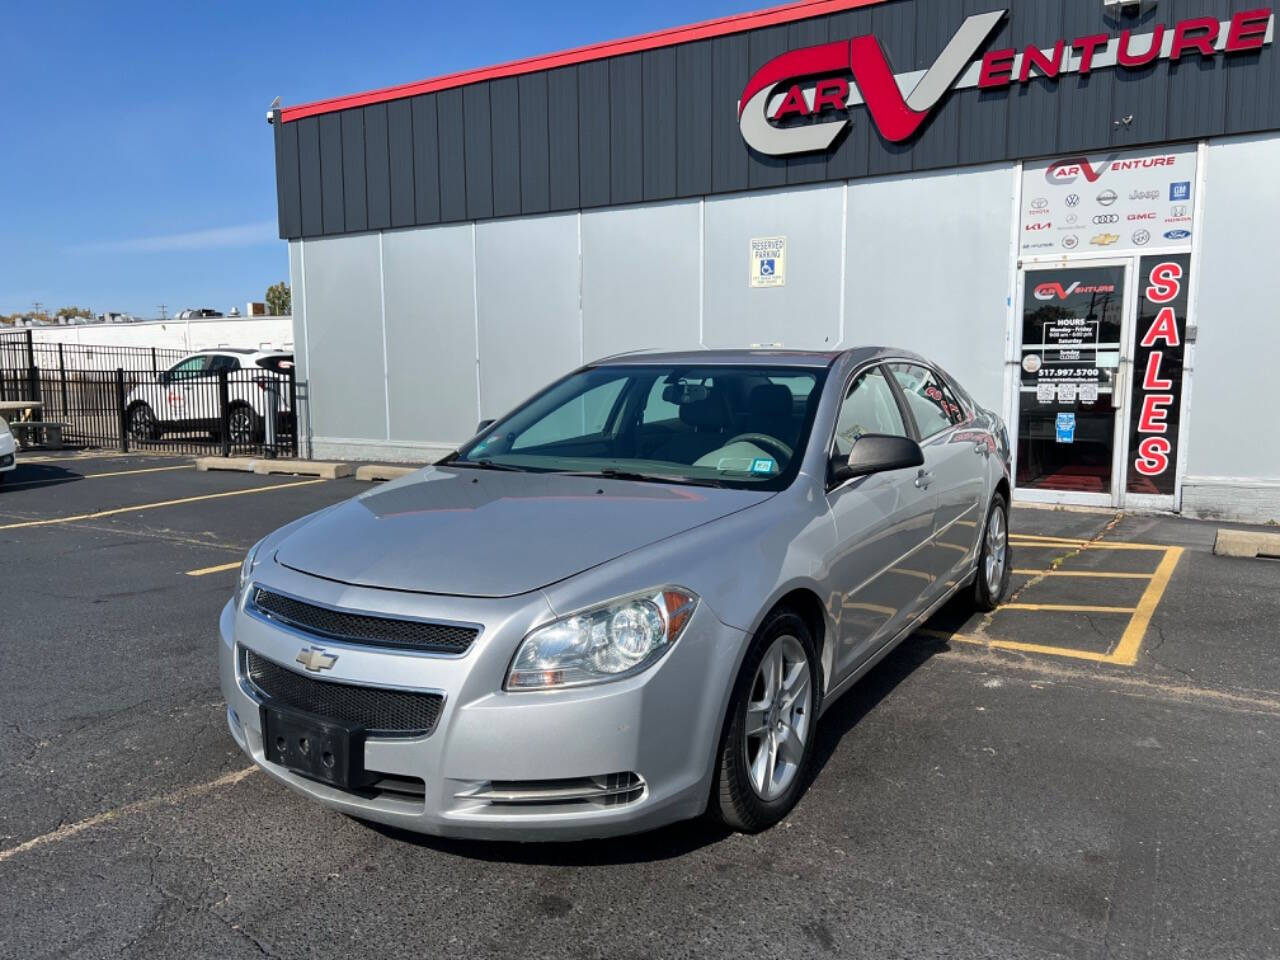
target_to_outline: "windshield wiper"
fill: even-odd
[[[495,462],[491,460],[479,460],[471,461],[456,459],[440,464],[446,466],[513,472],[535,472],[519,466]]]
[[[669,483],[674,484],[713,487],[723,486],[715,480],[680,476],[672,476],[621,470],[614,468],[605,468],[598,471],[564,472],[559,475],[565,476],[614,479],[644,482]]]

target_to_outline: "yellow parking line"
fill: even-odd
[[[261,493],[328,482],[322,479],[314,479],[210,494],[119,508],[87,514],[65,517],[26,521],[0,525],[0,531],[32,527],[56,525],[95,519],[127,513],[134,513],[174,506],[229,497]]]
[[[212,781],[180,789],[171,793],[141,800],[62,826],[51,832],[36,837],[18,845],[0,851],[0,863],[37,847],[67,839],[99,825],[133,814],[164,806],[173,806],[187,800],[203,796],[219,788],[239,783],[254,773],[257,768],[252,766],[225,775]]]
[[[1173,572],[1183,552],[1183,547],[1170,547],[1166,552],[1150,582],[1139,601],[1138,606],[1119,644],[1112,654],[1113,662],[1129,665],[1136,663],[1138,653],[1153,614],[1163,596]]]
[[[1138,609],[1133,607],[1055,604],[1007,603],[999,606],[998,610],[1021,610],[1047,612],[1115,613],[1122,614],[1133,614]]]
[[[1150,580],[1153,574],[1110,572],[1087,571],[1040,570],[1036,569],[1015,569],[1011,572],[1018,575],[1041,576],[1052,576],[1090,578],[1135,579]]]
[[[59,484],[81,480],[115,477],[173,471],[194,469],[194,465],[190,464],[183,465],[148,468],[133,470],[106,472],[82,475],[73,475],[42,480],[25,481],[6,485],[5,489],[10,490],[25,487],[30,487],[53,484]]]
[[[1010,532],[1010,539],[1016,539],[1029,541],[1050,542],[1057,544],[1071,544],[1079,546],[1089,546],[1093,541],[1066,537],[1035,535]]]
[[[229,563],[188,571],[184,574],[190,577],[199,577],[211,574],[234,570],[241,565],[241,561]]]
[[[927,629],[917,631],[924,635],[943,640],[953,640],[963,643],[1013,651],[1058,656],[1097,662],[1112,662],[1107,654],[1090,651],[1003,640],[982,638]]]
[[[1068,539],[1050,539],[1028,538],[1023,535],[1010,535],[1010,542],[1021,548],[1122,550],[1139,551],[1163,551],[1168,549],[1166,545],[1097,541],[1084,541]]]

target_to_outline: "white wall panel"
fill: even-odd
[[[448,444],[470,436],[480,415],[477,391],[472,226],[466,224],[419,230],[389,232],[383,235],[383,274],[391,441]]]
[[[756,343],[779,343],[788,348],[833,348],[839,337],[840,257],[843,189],[842,185],[781,190],[705,201],[705,270],[704,343],[711,347],[744,347]],[[786,236],[786,286],[767,288],[750,287],[750,239]]]
[[[480,352],[480,402],[482,417],[497,417],[581,363],[577,213],[524,219],[485,222],[476,227],[477,292]]]
[[[1227,139],[1209,143],[1200,241],[1200,258],[1193,318],[1198,327],[1188,422],[1184,426],[1182,442],[1187,444],[1187,475],[1280,480],[1280,445],[1272,428],[1275,393],[1276,360],[1280,355],[1280,272],[1277,268],[1276,218],[1280,208],[1280,138],[1259,136]]]
[[[318,437],[353,438],[386,438],[386,427],[378,235],[368,235],[304,241],[308,368],[306,372],[313,433]]]
[[[913,350],[937,362],[954,375],[979,402],[997,411],[1002,409],[1004,344],[1009,311],[1011,221],[1015,172],[1012,164],[946,173],[909,175],[851,183],[849,192],[844,346],[877,344]]]
[[[624,351],[647,348],[687,349],[699,346],[699,236],[700,202],[694,201],[586,212],[582,215],[583,270],[583,323],[584,357],[589,360]]]

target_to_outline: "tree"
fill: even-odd
[[[70,319],[79,317],[88,318],[92,318],[92,312],[86,308],[74,306],[65,306],[57,310],[56,316],[59,318],[65,318]]]
[[[269,286],[264,297],[269,313],[274,316],[282,316],[291,315],[291,294],[290,287],[283,281]]]

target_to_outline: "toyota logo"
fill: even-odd
[[[1041,197],[1033,200],[1030,207],[1034,210],[1045,210],[1048,206],[1048,199]]]

